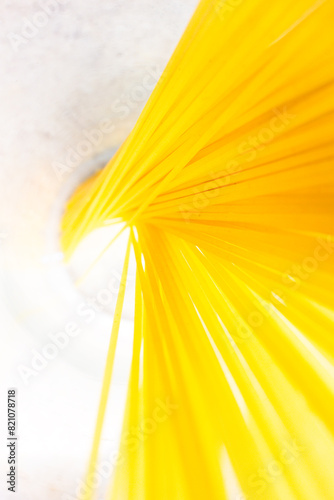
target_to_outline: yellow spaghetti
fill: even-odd
[[[87,478],[88,486],[96,466],[124,296],[130,247],[135,251],[137,274],[133,354],[122,436],[131,436],[130,429],[147,425],[145,440],[126,439],[121,445],[120,456],[107,498],[114,500],[328,500],[334,499],[334,364],[334,293],[333,282],[334,260],[334,125],[334,2],[330,0],[224,0],[202,0],[130,136],[105,168],[77,189],[67,206],[62,225],[62,245],[68,259],[80,241],[94,229],[121,221],[131,230],[111,338],[92,453]],[[97,498],[93,486],[89,486],[84,500]]]

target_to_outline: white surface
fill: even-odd
[[[64,500],[64,494],[74,495],[79,480],[84,474],[91,443],[102,374],[112,319],[113,305],[109,304],[96,314],[90,323],[76,309],[109,285],[113,290],[125,241],[104,259],[106,282],[91,278],[80,291],[75,288],[71,275],[59,259],[56,246],[55,213],[59,213],[59,202],[84,162],[99,152],[117,147],[127,136],[197,4],[196,0],[169,1],[122,0],[117,1],[59,0],[54,13],[42,14],[52,1],[31,2],[16,0],[1,2],[0,70],[1,74],[0,186],[0,267],[2,287],[0,301],[1,342],[0,467],[0,500],[14,499],[13,494],[6,491],[5,476],[8,469],[6,444],[6,397],[8,386],[18,389],[18,478],[16,500]],[[126,299],[127,319],[122,323],[112,396],[103,446],[104,454],[109,455],[117,438],[131,349],[132,327],[132,299]],[[58,351],[57,355],[25,382],[19,372],[19,366],[32,366],[35,350],[40,353],[50,341],[50,335],[63,331],[69,322],[76,322],[82,331],[74,338],[69,338],[66,346]],[[61,163],[69,170],[60,180],[54,172],[55,161]],[[109,120],[109,133],[100,133],[102,120]],[[69,162],[69,148],[77,152],[73,162]],[[87,135],[95,142],[87,148]]]

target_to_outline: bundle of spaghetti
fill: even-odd
[[[130,247],[135,251],[137,275],[133,355],[124,420],[123,436],[151,421],[152,429],[142,440],[127,439],[122,445],[108,498],[134,500],[255,499],[334,499],[333,461],[334,457],[334,342],[333,333],[334,307],[334,167],[334,31],[332,27],[334,4],[331,0],[282,0],[272,3],[262,0],[202,0],[130,136],[103,170],[80,186],[69,201],[62,223],[62,246],[69,259],[80,241],[93,230],[120,221],[131,231],[112,335],[88,476],[92,475],[96,466],[110,384],[125,286]],[[96,498],[91,487],[84,500]]]

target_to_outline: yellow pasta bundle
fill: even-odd
[[[274,0],[202,0],[134,129],[117,154],[101,172],[78,188],[67,206],[62,225],[62,245],[68,259],[82,239],[94,229],[121,221],[131,230],[113,326],[92,453],[87,479],[95,472],[123,302],[130,248],[134,249],[137,265],[136,301],[133,354],[124,422],[124,433],[154,418],[158,425],[145,441],[123,445],[108,497],[113,500],[330,500],[334,498],[334,400],[333,274],[334,268],[334,125],[334,2],[330,0]],[[92,487],[84,500],[96,498]]]

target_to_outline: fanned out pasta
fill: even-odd
[[[68,203],[62,222],[62,245],[68,259],[80,241],[93,230],[120,221],[131,230],[112,332],[87,482],[96,468],[126,283],[130,247],[135,251],[137,272],[133,354],[122,435],[127,436],[131,428],[148,428],[144,440],[125,439],[107,497],[113,500],[296,500],[334,499],[334,377],[334,291],[333,286],[334,264],[334,125],[334,4],[332,0],[277,0],[272,3],[262,0],[202,0],[130,136],[102,171],[78,188]],[[84,500],[97,498],[93,487],[89,487]]]

